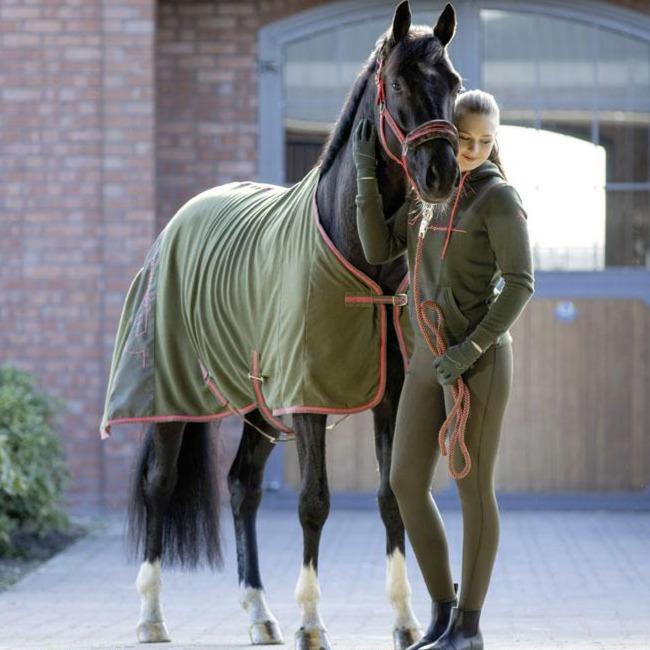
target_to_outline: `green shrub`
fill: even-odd
[[[8,366],[0,366],[0,555],[16,554],[19,550],[12,547],[11,541],[14,534],[26,532],[41,535],[53,530],[65,530],[68,526],[68,519],[62,509],[61,501],[68,476],[61,444],[53,428],[53,423],[56,413],[62,410],[62,402],[37,391],[31,376],[27,373]]]

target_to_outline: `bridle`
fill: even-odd
[[[379,108],[380,123],[379,132],[379,137],[385,152],[395,162],[402,167],[411,185],[419,197],[419,192],[408,167],[407,158],[410,149],[416,147],[425,142],[435,139],[445,139],[452,145],[455,155],[458,151],[458,132],[454,124],[446,120],[438,119],[428,121],[414,129],[405,135],[391,114],[386,105],[385,84],[382,73],[385,60],[382,56],[378,61],[375,77],[375,83],[377,88],[376,103]],[[401,145],[401,158],[397,157],[390,149],[386,140],[385,127],[386,122]]]

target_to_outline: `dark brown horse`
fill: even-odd
[[[356,174],[353,162],[351,135],[358,121],[368,117],[380,129],[379,109],[386,108],[404,134],[429,130],[429,137],[418,137],[404,150],[394,132],[386,128],[386,147],[377,147],[377,173],[386,215],[390,215],[404,202],[409,183],[404,167],[393,159],[402,157],[421,200],[430,204],[447,200],[459,175],[452,141],[440,135],[430,136],[431,129],[451,122],[454,100],[462,81],[451,64],[446,50],[457,26],[453,7],[447,4],[434,27],[412,27],[408,2],[402,2],[396,9],[391,27],[380,40],[358,77],[320,158],[321,172],[316,199],[322,225],[336,247],[348,261],[376,282],[386,294],[395,294],[406,271],[404,259],[376,267],[365,261],[356,226],[355,202]],[[143,603],[137,636],[142,643],[169,640],[160,605],[161,559],[190,567],[204,560],[209,564],[219,563],[218,498],[212,465],[214,457],[207,425],[187,422],[151,424],[143,444],[131,494],[130,531],[136,554],[145,553],[136,583]],[[275,446],[259,430],[273,437],[278,434],[258,410],[248,414],[240,445],[228,477],[237,541],[237,554],[242,603],[250,615],[250,637],[254,644],[283,642],[279,627],[267,604],[260,575],[256,537],[256,513],[261,500],[264,465]],[[302,618],[295,642],[298,648],[330,648],[319,610],[318,557],[320,536],[329,511],[329,494],[325,463],[326,414],[294,414],[293,421],[301,473],[299,516],[303,531],[304,551],[296,595]],[[381,402],[373,409],[377,458],[380,472],[378,504],[386,530],[387,572],[387,593],[396,613],[393,632],[396,648],[404,648],[419,637],[419,625],[413,614],[404,558],[406,537],[396,501],[389,485],[390,460],[397,405],[404,377],[404,367],[397,336],[389,320],[386,389]],[[380,64],[386,105],[377,104],[376,73]],[[323,341],[323,345],[336,345],[336,341]]]

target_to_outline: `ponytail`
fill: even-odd
[[[504,180],[508,180],[502,163],[499,154],[499,150],[498,143],[495,139],[492,149],[488,158],[491,162],[495,164]]]

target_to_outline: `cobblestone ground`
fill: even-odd
[[[650,513],[534,512],[502,512],[501,546],[481,625],[488,650],[650,649]],[[121,519],[111,518],[105,525],[25,578],[11,590],[0,595],[0,649],[136,648],[135,629],[140,605],[133,585],[137,568],[124,560]],[[323,614],[334,648],[348,650],[390,650],[392,613],[384,595],[384,537],[379,517],[373,510],[333,510],[323,536],[320,572]],[[234,540],[228,511],[224,517],[226,566],[222,573],[164,573],[163,603],[173,644],[148,646],[170,648],[233,649],[247,646],[247,619],[238,604]],[[287,509],[262,510],[259,524],[262,566],[269,602],[282,627],[288,647],[292,647],[298,616],[292,595],[301,556],[301,534],[295,513]],[[448,533],[455,576],[459,576],[461,521],[458,511],[443,511]],[[410,552],[409,565],[415,611],[425,624],[429,607],[424,587]]]

